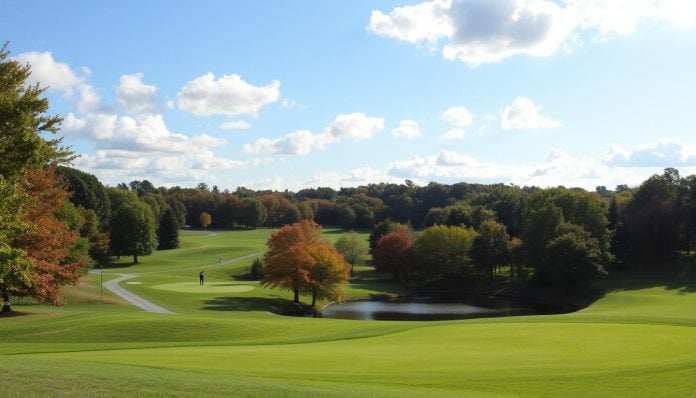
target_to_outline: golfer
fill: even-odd
[[[202,270],[199,274],[199,284],[202,285],[204,284],[204,271]]]

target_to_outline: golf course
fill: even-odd
[[[264,289],[247,275],[252,260],[262,255],[271,229],[248,231],[182,231],[180,249],[159,251],[131,266],[129,257],[84,276],[78,286],[65,288],[65,306],[51,307],[20,300],[12,305],[21,315],[0,319],[0,391],[2,396],[43,397],[201,396],[364,397],[448,396],[469,397],[643,397],[692,396],[696,388],[696,267],[665,265],[666,272],[615,272],[604,282],[606,293],[583,310],[563,315],[524,316],[429,322],[361,321],[281,316],[275,313],[292,299],[292,291]],[[403,286],[363,276],[374,274],[369,267],[360,267],[355,274],[359,282],[345,286],[346,300],[357,299],[376,294],[398,294]],[[119,283],[121,287],[173,313],[151,313],[129,303],[99,285],[123,274],[136,275]],[[334,242],[340,235],[340,231],[325,229],[323,237]],[[205,270],[205,285],[198,285],[198,272]]]

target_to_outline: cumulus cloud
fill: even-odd
[[[245,144],[242,149],[248,153],[286,154],[307,155],[311,150],[316,148],[324,150],[330,141],[330,137],[323,134],[317,135],[308,130],[298,130],[275,139],[261,138],[256,141],[252,144]]]
[[[444,111],[441,117],[444,122],[454,127],[465,127],[471,125],[473,122],[474,115],[466,108],[462,106],[458,106],[454,107],[451,107]]]
[[[298,130],[275,139],[263,138],[258,139],[252,144],[245,144],[242,149],[248,153],[289,154],[307,155],[312,149],[325,149],[329,145],[345,139],[350,139],[357,141],[371,138],[384,128],[384,118],[370,117],[362,113],[353,113],[351,114],[339,114],[330,125],[325,128],[321,134],[315,134],[308,130]]]
[[[399,122],[398,127],[394,128],[391,132],[392,137],[399,139],[405,139],[407,140],[416,138],[420,136],[420,129],[418,123],[413,120],[407,119]]]
[[[237,74],[224,75],[216,79],[213,73],[208,73],[190,81],[184,85],[178,94],[178,106],[180,110],[200,116],[219,115],[235,116],[242,115],[256,116],[262,107],[277,101],[280,97],[280,82],[275,80],[265,86],[255,86],[245,81]]]
[[[335,139],[350,139],[357,141],[372,138],[374,134],[384,129],[384,118],[370,117],[362,113],[352,113],[350,114],[341,114],[337,115],[333,122],[325,129],[324,133]]]
[[[34,84],[38,83],[43,87],[48,86],[50,89],[62,92],[68,96],[72,95],[78,86],[83,83],[83,79],[77,75],[67,63],[56,61],[51,52],[25,52],[14,57],[15,60],[22,64],[27,64],[31,65],[31,74],[28,80],[29,83]]]
[[[398,7],[387,13],[376,10],[372,12],[367,30],[380,36],[415,44],[427,43],[431,46],[442,45],[442,55],[447,59],[459,60],[472,66],[494,62],[520,54],[542,57],[551,55],[560,49],[571,47],[578,37],[589,32],[599,38],[606,38],[609,34],[624,35],[634,32],[642,21],[653,20],[684,28],[696,25],[696,3],[687,0],[565,0],[561,2],[546,0],[432,0],[408,6]]]
[[[128,112],[138,114],[153,114],[159,112],[159,99],[158,88],[154,85],[148,85],[143,83],[143,73],[136,73],[134,74],[128,74],[121,76],[119,85],[116,90],[118,102],[122,108]]]
[[[501,125],[504,130],[526,129],[545,128],[554,128],[560,126],[560,122],[551,119],[541,115],[541,108],[535,104],[532,100],[526,97],[517,97],[510,106],[506,107],[502,112],[501,119]]]
[[[241,120],[237,120],[235,121],[231,121],[223,123],[219,126],[220,129],[225,130],[240,130],[247,129],[251,128],[251,124],[249,122]]]
[[[79,76],[67,63],[56,61],[51,52],[27,52],[16,55],[13,59],[23,64],[29,64],[31,67],[31,74],[28,80],[30,84],[38,84],[43,87],[48,87],[48,89],[62,93],[67,98],[72,98],[76,92],[78,94],[77,105],[78,109],[83,112],[88,112],[97,109],[101,98],[94,88],[86,82],[86,77],[91,73],[87,67],[81,68],[83,76]]]
[[[607,150],[603,160],[605,164],[614,166],[635,167],[661,167],[659,168],[686,166],[692,166],[696,165],[696,146],[685,144],[679,140],[675,139],[665,139],[652,143],[638,145],[629,149],[625,148],[619,144],[611,144]]]
[[[435,1],[425,2],[409,6],[397,7],[387,15],[377,10],[372,11],[368,30],[381,36],[388,37],[411,43],[418,43],[424,41],[433,43],[443,37],[450,37],[453,33],[454,27],[450,20],[449,13],[451,0],[436,0]]]

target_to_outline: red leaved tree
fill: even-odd
[[[374,262],[377,270],[392,273],[396,281],[399,281],[402,276],[408,277],[413,269],[414,263],[414,242],[410,232],[405,230],[399,230],[382,236],[377,242],[374,252]]]

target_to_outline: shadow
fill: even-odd
[[[637,266],[631,269],[617,270],[612,270],[607,278],[605,282],[605,290],[610,291],[635,290],[658,287],[662,287],[669,290],[676,290],[680,293],[684,294],[696,292],[696,260],[692,257],[681,260]]]
[[[292,309],[292,302],[277,295],[277,298],[257,297],[218,297],[213,299],[205,300],[204,305],[200,309],[204,310],[223,311],[266,311],[278,314],[286,313]]]

